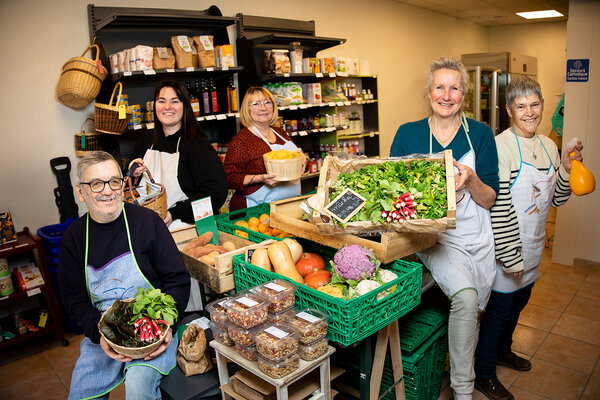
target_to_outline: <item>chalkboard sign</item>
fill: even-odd
[[[257,249],[255,248],[251,249],[246,249],[245,254],[245,260],[247,263],[251,263],[251,260],[253,252]]]
[[[364,207],[366,200],[356,192],[348,188],[328,204],[325,209],[330,215],[343,223],[345,223]]]

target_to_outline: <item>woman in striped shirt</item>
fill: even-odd
[[[568,181],[571,167],[570,152],[575,151],[574,159],[582,161],[580,140],[574,147],[565,149],[561,157],[554,142],[546,136],[537,134],[537,129],[541,121],[543,109],[543,98],[539,83],[529,77],[518,77],[509,83],[506,93],[506,109],[514,124],[496,137],[499,165],[500,189],[491,213],[497,262],[496,277],[486,311],[481,322],[479,341],[476,354],[476,374],[475,387],[492,399],[514,399],[512,395],[496,377],[496,363],[516,370],[525,371],[531,368],[531,362],[511,352],[512,338],[520,313],[528,302],[534,282],[538,277],[545,235],[547,215],[551,206],[560,206],[567,201],[571,193]]]

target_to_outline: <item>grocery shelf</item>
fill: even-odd
[[[213,74],[218,72],[227,73],[233,73],[244,70],[242,66],[236,66],[232,67],[215,67],[203,68],[193,67],[182,69],[183,68],[160,69],[152,69],[140,71],[128,71],[111,74],[111,78],[114,82],[119,79],[133,79],[137,77],[145,77],[151,75],[177,75],[193,73],[199,73],[204,72]]]
[[[339,140],[350,139],[357,139],[367,137],[373,137],[377,135],[380,135],[380,132],[374,131],[370,132],[364,132],[360,134],[343,136],[339,136],[338,139]]]
[[[341,101],[327,102],[317,103],[303,104],[283,106],[278,106],[278,111],[304,109],[318,107],[338,107],[355,105],[370,104],[378,102],[378,99],[373,99],[369,100],[351,100]]]
[[[199,25],[204,29],[215,30],[232,25],[239,21],[239,17],[225,17],[217,15],[209,15],[213,12],[211,9],[203,10],[185,10],[165,9],[118,7],[105,7],[88,4],[88,12],[91,38],[99,31],[108,28],[114,29],[143,28],[150,26],[154,29],[168,29],[172,30],[191,29],[196,29]]]
[[[324,133],[332,132],[340,130],[348,129],[350,127],[346,125],[342,125],[340,126],[328,127],[312,129],[295,131],[287,132],[289,136],[293,137],[294,136],[307,136],[308,134],[319,133]]]

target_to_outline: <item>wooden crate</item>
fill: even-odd
[[[322,167],[317,189],[317,193],[311,201],[311,205],[315,210],[313,214],[313,221],[318,227],[320,232],[326,234],[337,234],[346,232],[353,233],[366,233],[376,231],[392,231],[404,233],[431,233],[442,232],[448,229],[456,229],[456,195],[455,191],[453,159],[451,150],[445,150],[443,156],[422,158],[431,161],[443,161],[446,172],[447,196],[447,212],[446,217],[433,220],[421,219],[407,220],[401,223],[375,224],[369,221],[349,222],[345,228],[340,225],[333,225],[330,216],[323,212],[330,201],[329,196],[329,184],[335,181],[340,174],[353,172],[368,165],[375,165],[390,161],[387,159],[372,158],[349,160],[340,160],[327,156]],[[407,164],[415,159],[399,159]]]
[[[273,242],[273,240],[266,241],[261,244],[257,244],[250,241],[231,234],[219,231],[218,244],[221,245],[227,241],[233,242],[237,246],[235,250],[216,256],[214,266],[205,263],[186,254],[181,251],[187,242],[198,236],[195,227],[190,227],[171,232],[186,266],[192,277],[210,288],[217,293],[223,293],[235,288],[233,264],[233,256],[244,252],[248,248],[255,248],[265,244]]]
[[[271,203],[270,218],[270,225],[300,237],[337,249],[347,245],[357,244],[373,250],[376,257],[383,263],[389,263],[434,245],[437,239],[437,233],[405,233],[387,232],[382,234],[378,241],[349,234],[342,234],[330,235],[322,234],[315,224],[302,220],[302,211],[299,205],[311,196],[307,195],[278,201]]]

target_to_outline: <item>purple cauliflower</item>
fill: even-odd
[[[334,255],[335,272],[345,279],[349,279],[357,281],[370,278],[374,271],[380,264],[371,250],[358,245],[351,245],[341,249]]]

